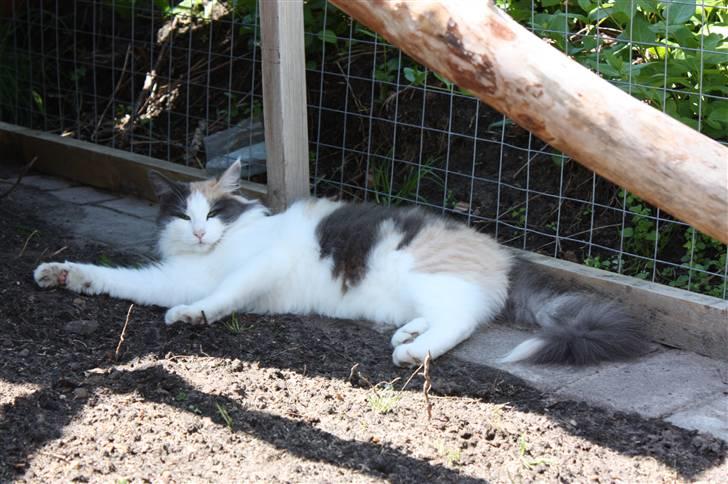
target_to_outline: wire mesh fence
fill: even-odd
[[[464,221],[508,245],[722,298],[728,297],[727,248],[580,166],[435,73],[428,71],[370,30],[348,18],[324,0],[308,0],[304,3],[312,190],[318,196],[335,196],[387,204],[417,203]],[[258,18],[256,1],[37,1],[13,0],[2,14],[0,77],[0,112],[3,120],[194,166],[206,164],[204,137],[262,116]],[[723,0],[578,0],[497,0],[498,5],[539,36],[632,95],[721,142],[728,143],[728,4]],[[251,177],[264,182],[264,174]]]

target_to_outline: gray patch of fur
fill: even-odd
[[[646,352],[646,338],[641,325],[625,308],[615,302],[605,301],[597,295],[585,292],[567,291],[551,283],[548,277],[538,271],[537,266],[521,259],[514,264],[511,274],[511,286],[506,307],[499,318],[505,321],[540,326],[542,331],[535,337],[543,343],[526,361],[543,364],[563,364],[586,365],[635,357]]]
[[[349,204],[336,209],[322,220],[317,227],[316,232],[320,248],[320,258],[332,257],[334,262],[333,277],[343,276],[344,288],[354,286],[364,278],[369,255],[379,240],[380,228],[383,222],[391,220],[398,231],[402,233],[402,239],[396,249],[401,249],[410,244],[426,223],[428,214],[417,208],[384,207],[371,204]]]
[[[155,171],[149,171],[149,178],[152,184],[158,199],[160,206],[157,222],[161,225],[183,213],[185,212],[188,198],[190,194],[190,184],[173,181],[160,173]]]
[[[214,216],[219,218],[226,224],[230,224],[237,220],[244,213],[258,205],[256,202],[249,202],[247,203],[232,197],[227,196],[219,199],[212,205],[210,212],[215,214]]]

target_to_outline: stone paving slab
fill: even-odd
[[[719,397],[704,404],[681,411],[669,416],[666,420],[680,427],[698,430],[711,433],[727,442],[728,442],[728,391],[719,396]]]
[[[69,188],[77,185],[70,181],[59,178],[40,175],[30,175],[24,177],[21,181],[22,185],[28,186],[45,191],[51,191]],[[9,178],[14,181],[14,177]]]
[[[130,250],[136,253],[142,253],[146,254],[153,253],[156,242],[157,227],[154,222],[123,214],[104,207],[90,206],[83,206],[83,218],[73,223],[70,229],[82,236],[125,250]]]
[[[125,197],[100,203],[99,205],[120,212],[147,220],[156,221],[158,210],[158,206],[148,201],[144,201],[131,197]]]
[[[596,375],[612,366],[618,367],[622,364],[585,367],[540,366],[518,363],[501,363],[497,361],[520,343],[532,336],[530,332],[518,330],[498,325],[493,325],[480,330],[454,350],[453,354],[458,358],[466,361],[500,369],[516,376],[528,382],[537,388],[544,391],[554,391],[588,376]]]
[[[728,363],[715,360],[692,353],[675,350],[670,350],[639,359],[621,367],[609,369],[599,374],[580,380],[557,391],[556,395],[568,398],[574,398],[624,411],[634,412],[651,417],[663,417],[688,407],[698,405],[723,393],[728,391],[728,383],[723,379],[723,375],[728,375]]]
[[[90,204],[117,199],[118,197],[108,193],[90,187],[82,186],[76,186],[53,191],[52,194],[61,200],[77,204]]]

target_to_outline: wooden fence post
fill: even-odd
[[[413,58],[471,92],[540,138],[611,181],[629,190],[716,239],[728,244],[728,148],[630,96],[572,60],[524,28],[495,6],[493,0],[329,0],[334,5],[380,34]]]
[[[260,9],[263,95],[265,135],[267,162],[268,203],[273,210],[279,211],[287,207],[292,201],[309,195],[309,172],[304,43],[303,14],[303,0],[260,0]]]

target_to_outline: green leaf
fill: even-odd
[[[596,5],[590,1],[592,0],[577,0],[578,5],[586,12],[590,12],[595,6]]]
[[[666,7],[663,13],[663,17],[671,24],[678,24],[683,23],[690,19],[695,14],[696,8],[696,0],[661,0],[660,3]]]
[[[326,29],[321,31],[318,34],[318,38],[323,41],[327,43],[334,44],[334,46],[337,42],[337,38],[336,34],[332,30]]]
[[[624,238],[630,238],[632,237],[634,232],[632,228],[630,227],[625,227],[622,232],[623,239]]]
[[[637,43],[646,42],[654,42],[656,35],[650,30],[651,24],[641,15],[637,15],[625,26],[625,30],[619,37],[624,40],[630,40]]]
[[[425,82],[427,76],[426,71],[422,71],[418,69],[409,67],[404,67],[403,71],[405,78],[411,83],[415,85],[423,85]]]

